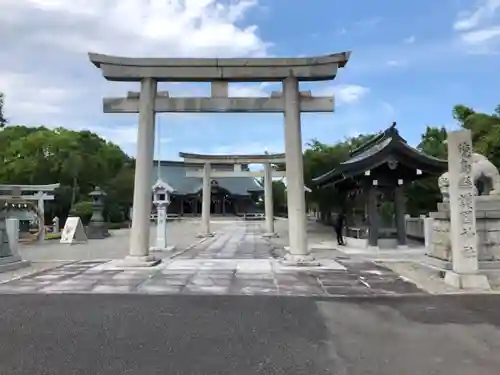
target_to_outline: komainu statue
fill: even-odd
[[[484,156],[477,153],[473,153],[472,160],[472,175],[475,186],[475,195],[500,195],[500,174],[496,167]],[[449,183],[448,172],[446,172],[438,178],[438,185],[443,198],[443,202],[449,202]]]

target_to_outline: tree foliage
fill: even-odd
[[[7,120],[4,113],[4,94],[0,92],[0,128],[4,128],[7,124],[8,121]]]
[[[22,126],[10,126],[3,129],[0,133],[0,159],[3,163],[0,169],[0,183],[7,184],[45,184],[60,183],[61,187],[57,191],[55,200],[48,211],[48,215],[53,216],[66,217],[70,209],[76,202],[88,199],[88,195],[96,186],[100,186],[109,191],[106,209],[111,205],[118,205],[122,210],[126,210],[132,199],[133,182],[133,161],[116,145],[106,141],[90,131],[74,131],[62,128],[50,129],[43,127],[34,128]]]
[[[304,153],[304,177],[305,185],[312,189],[311,193],[306,195],[307,199],[307,203],[309,207],[314,206],[319,212],[324,213],[328,216],[331,210],[342,205],[343,198],[336,189],[332,188],[320,189],[313,185],[313,179],[322,175],[328,172],[337,166],[342,162],[348,159],[349,154],[374,136],[369,134],[350,138],[331,146],[314,139],[309,142]]]

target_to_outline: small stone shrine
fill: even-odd
[[[97,186],[94,191],[88,195],[91,196],[92,200],[93,213],[87,228],[86,227],[87,239],[103,239],[110,236],[104,218],[103,219],[104,200],[106,193]]]

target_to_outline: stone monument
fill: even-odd
[[[448,175],[440,177],[439,182],[441,190],[446,186],[445,202],[438,205],[438,212],[430,214],[434,219],[434,230],[431,247],[431,255],[446,260],[451,260],[452,268],[445,273],[445,283],[462,289],[489,289],[489,283],[486,276],[479,273],[478,261],[479,257],[479,240],[477,231],[476,218],[478,212],[476,207],[478,190],[476,186],[479,170],[477,160],[485,160],[476,156],[472,152],[471,134],[469,130],[463,130],[448,133]]]
[[[52,221],[53,227],[53,233],[59,233],[60,231],[60,220],[58,216],[54,217]]]
[[[495,166],[483,155],[472,153],[471,179],[474,183],[473,192],[475,199],[475,212],[476,228],[478,239],[478,254],[479,268],[492,268],[500,259],[500,174]],[[450,187],[449,172],[445,172],[438,180],[439,187],[441,192],[443,201],[437,205],[438,211],[430,214],[432,225],[430,238],[429,255],[445,262],[445,267],[451,268],[452,257],[450,235],[450,200],[449,191]]]
[[[103,239],[110,236],[105,221],[103,217],[104,199],[106,193],[97,186],[94,191],[89,194],[92,199],[92,203],[93,213],[89,223],[86,231],[88,239]]]
[[[153,199],[153,204],[156,206],[157,212],[156,244],[150,249],[153,251],[172,251],[176,247],[167,245],[167,209],[170,202],[170,195],[174,190],[169,184],[159,178],[152,188],[154,196]]]

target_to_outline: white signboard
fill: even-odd
[[[82,223],[79,217],[68,217],[65,223],[64,229],[61,233],[61,238],[60,243],[70,244],[83,243],[87,243],[87,237]]]

